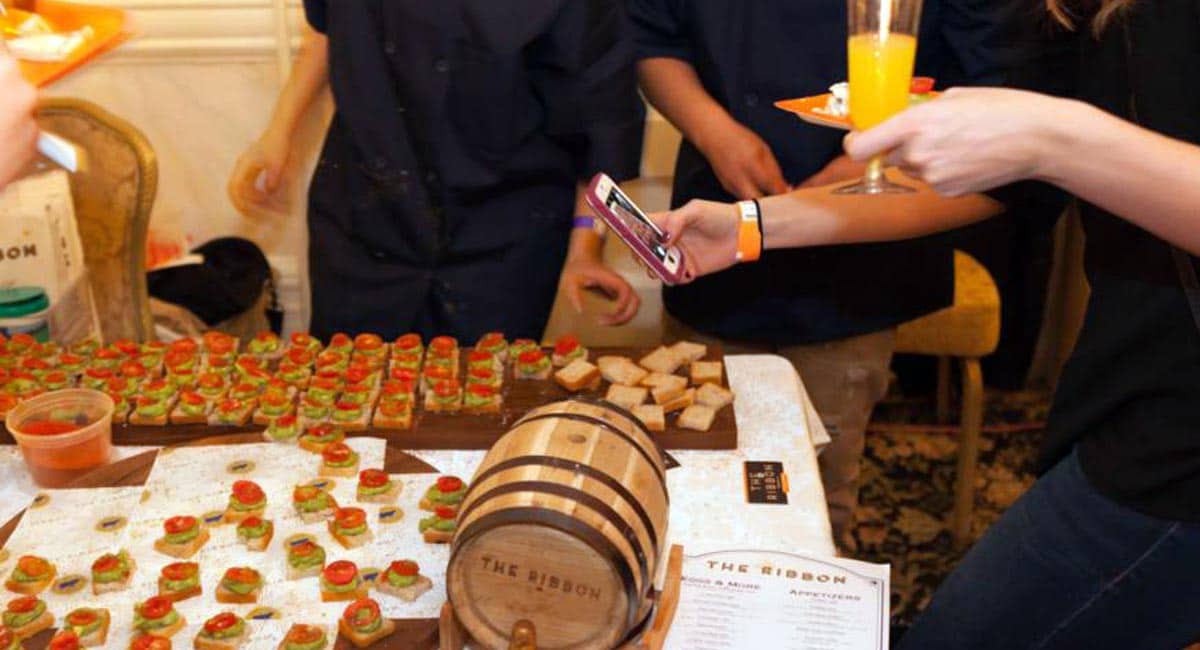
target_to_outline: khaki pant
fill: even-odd
[[[858,500],[859,465],[865,445],[865,432],[875,405],[885,395],[890,375],[889,369],[895,346],[895,329],[850,338],[810,345],[786,346],[720,340],[697,332],[678,320],[667,316],[664,336],[668,340],[692,340],[705,343],[719,343],[727,354],[777,354],[788,359],[798,371],[810,398],[832,440],[818,458],[835,540],[841,543],[849,530]]]

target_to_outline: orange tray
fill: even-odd
[[[845,130],[849,130],[853,128],[850,118],[825,114],[819,111],[824,109],[831,95],[829,92],[821,95],[777,101],[773,106],[792,113],[804,121],[816,125]],[[928,94],[930,99],[936,98],[941,92],[933,91]]]
[[[48,85],[82,66],[95,57],[116,47],[133,35],[126,28],[126,12],[116,8],[49,0],[38,0],[29,8],[44,18],[58,31],[73,31],[90,25],[94,35],[71,54],[66,60],[58,62],[41,62],[19,61],[22,75],[32,84],[40,88]]]

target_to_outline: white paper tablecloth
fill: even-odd
[[[671,501],[669,530],[672,541],[683,545],[688,555],[733,548],[771,549],[813,555],[835,554],[814,443],[822,445],[829,440],[791,364],[780,356],[746,355],[726,358],[729,381],[738,398],[734,406],[739,432],[739,449],[726,451],[671,451],[682,466],[667,472]],[[0,445],[0,524],[24,509],[38,490],[33,483],[16,446]],[[783,462],[790,484],[789,505],[750,505],[745,502],[743,467],[743,460]],[[424,450],[410,452],[445,473],[471,477],[485,452]],[[117,460],[146,451],[147,447],[117,447]]]

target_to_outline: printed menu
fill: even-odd
[[[890,567],[837,558],[815,558],[781,552],[732,550],[685,557],[683,568],[680,603],[665,646],[669,650],[731,650],[741,648],[776,648],[782,650],[885,650],[888,646],[890,608],[889,587]]]

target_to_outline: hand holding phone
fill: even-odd
[[[622,240],[633,252],[645,264],[667,285],[675,285],[683,282],[685,269],[683,254],[678,248],[664,244],[664,234],[646,215],[618,186],[610,177],[602,173],[596,175],[591,182],[586,198],[590,207]]]

